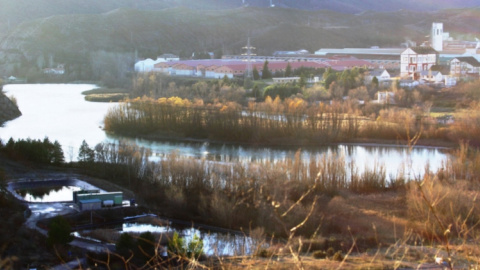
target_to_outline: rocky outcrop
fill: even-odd
[[[5,122],[16,118],[20,116],[21,114],[20,110],[18,108],[15,103],[10,100],[7,96],[0,92],[0,126]]]

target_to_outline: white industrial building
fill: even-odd
[[[144,60],[139,61],[135,63],[134,68],[136,72],[149,72],[153,71],[155,64],[162,63],[162,62],[179,61],[179,57],[175,55],[171,54],[164,54],[162,55],[157,57],[157,59],[155,60],[149,58]]]

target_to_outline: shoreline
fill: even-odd
[[[405,141],[382,139],[366,139],[364,138],[354,139],[347,141],[342,141],[326,143],[304,143],[300,142],[296,143],[253,143],[233,141],[225,141],[187,137],[170,135],[132,135],[116,134],[111,132],[105,131],[107,135],[111,136],[120,140],[123,138],[147,140],[155,142],[162,142],[166,141],[173,142],[199,143],[218,144],[224,144],[238,146],[242,146],[254,148],[260,148],[264,147],[281,149],[283,148],[326,147],[345,145],[388,147],[410,147]],[[445,141],[426,139],[421,139],[411,147],[413,148],[442,149],[448,150],[457,148],[459,144]]]

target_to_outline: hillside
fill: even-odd
[[[224,54],[238,54],[246,43],[247,37],[251,36],[252,44],[257,48],[256,53],[262,55],[268,55],[277,50],[291,50],[306,49],[312,52],[321,48],[333,47],[340,48],[345,47],[398,46],[407,39],[421,43],[429,32],[433,21],[445,22],[445,30],[450,32],[452,36],[468,34],[470,39],[480,33],[476,25],[480,25],[480,9],[447,10],[425,13],[408,11],[382,12],[366,12],[354,15],[323,10],[317,11],[296,10],[280,8],[267,8],[241,7],[241,8],[222,10],[205,10],[182,8],[163,9],[152,11],[123,8],[100,14],[82,14],[53,16],[22,23],[8,34],[0,43],[0,73],[9,74],[16,71],[19,76],[24,76],[34,68],[40,68],[57,63],[67,64],[67,70],[83,74],[81,79],[87,79],[105,69],[104,65],[118,67],[120,63],[132,67],[135,51],[139,57],[154,57],[162,53],[173,53],[187,58],[194,52],[200,52],[222,50]],[[116,71],[111,71],[111,75],[117,78]]]
[[[84,0],[80,1],[74,0],[0,0],[0,36],[8,31],[13,29],[19,24],[26,21],[58,15],[77,14],[101,14],[119,8],[129,8],[143,10],[157,10],[182,6],[197,9],[209,10],[238,8],[245,4],[252,7],[266,7],[270,4],[269,0],[190,0],[104,0],[100,1],[92,0]],[[273,0],[273,3],[278,7],[309,10],[328,10],[345,13],[358,13],[366,11],[396,11],[401,9],[415,11],[433,11],[451,8],[461,8],[476,7],[480,6],[480,0],[407,0],[403,1],[389,0],[383,0],[380,5],[379,2],[374,0],[365,0],[361,1],[355,0]]]

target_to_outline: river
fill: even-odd
[[[98,87],[90,84],[14,84],[3,86],[7,96],[14,96],[22,113],[21,117],[6,123],[4,127],[0,127],[0,138],[4,143],[11,137],[15,139],[25,138],[40,139],[47,137],[52,141],[57,140],[63,147],[66,161],[75,161],[83,139],[92,147],[101,142],[112,142],[123,139],[151,149],[153,154],[151,160],[159,159],[176,150],[180,156],[187,156],[223,162],[241,161],[239,162],[272,161],[293,157],[297,149],[293,148],[251,147],[237,145],[217,143],[165,141],[152,141],[139,139],[123,138],[109,136],[102,130],[103,124],[103,118],[107,112],[116,103],[98,103],[85,101],[82,92]],[[448,157],[441,148],[429,147],[415,147],[411,152],[407,147],[392,145],[353,145],[343,144],[328,147],[310,147],[302,150],[303,158],[307,159],[311,156],[320,156],[324,154],[329,154],[343,155],[348,162],[353,161],[360,170],[367,167],[377,164],[385,166],[387,175],[396,175],[398,171],[405,167],[408,174],[421,175],[426,165],[432,170],[437,170]]]

